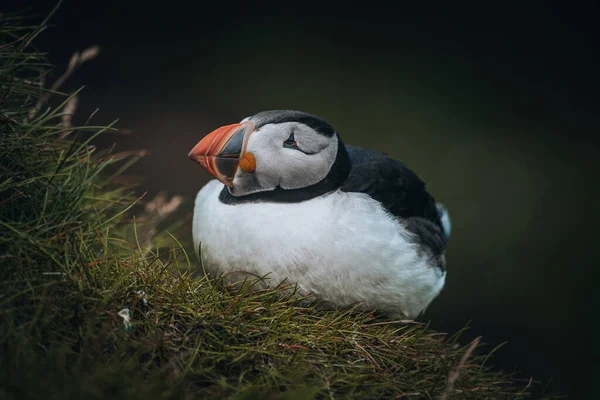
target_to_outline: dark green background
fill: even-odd
[[[571,393],[574,398],[592,398],[592,378],[600,372],[592,328],[596,291],[598,209],[596,156],[598,141],[598,66],[593,62],[599,50],[599,8],[590,3],[530,2],[520,7],[436,5],[386,7],[375,3],[333,6],[295,2],[260,6],[227,2],[206,4],[171,1],[150,5],[139,2],[65,2],[52,22],[56,23],[36,43],[62,69],[72,52],[97,44],[103,48],[99,58],[84,66],[69,82],[68,90],[87,85],[80,102],[81,119],[99,107],[93,121],[103,124],[120,117],[120,127],[133,129],[132,136],[106,136],[100,145],[116,144],[116,149],[147,148],[154,152],[130,170],[142,180],[141,190],[185,195],[189,201],[210,176],[186,157],[188,150],[209,131],[265,109],[297,109],[320,115],[334,125],[347,143],[384,151],[406,163],[426,181],[432,194],[449,208],[454,228],[447,253],[449,273],[445,289],[425,315],[436,329],[453,332],[472,319],[469,338],[481,335],[490,348],[507,340],[491,363],[550,383],[550,389]],[[38,1],[33,10],[46,13],[53,2]]]

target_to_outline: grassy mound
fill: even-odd
[[[459,334],[450,337],[429,330],[425,324],[382,321],[369,314],[351,310],[327,311],[296,304],[293,298],[277,296],[284,288],[255,292],[229,290],[204,277],[194,277],[194,264],[176,238],[168,234],[152,235],[158,216],[152,213],[135,223],[130,211],[136,200],[133,189],[114,180],[135,157],[100,151],[89,144],[94,136],[115,128],[86,126],[70,127],[68,116],[73,97],[64,96],[62,105],[46,107],[49,92],[40,85],[50,68],[42,55],[31,49],[30,43],[42,28],[26,26],[21,19],[4,16],[0,24],[0,237],[0,397],[9,399],[52,398],[122,399],[189,398],[281,399],[342,398],[460,398],[513,399],[526,397],[530,384],[487,366],[488,355],[477,352],[477,342],[459,344]]]

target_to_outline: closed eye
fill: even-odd
[[[283,147],[285,148],[289,148],[299,150],[299,149],[294,137],[294,131],[292,131],[289,138],[285,141],[283,143]]]

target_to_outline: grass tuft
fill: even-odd
[[[31,48],[31,42],[46,26],[28,26],[20,16],[2,16],[0,23],[0,363],[0,397],[10,399],[45,398],[130,399],[134,398],[329,399],[339,398],[510,399],[527,398],[531,384],[487,365],[489,355],[478,350],[479,341],[460,343],[460,332],[450,337],[430,330],[426,324],[380,320],[372,315],[351,310],[326,311],[297,301],[286,286],[253,292],[248,285],[237,290],[196,274],[194,262],[174,235],[155,229],[164,216],[155,206],[176,207],[172,201],[146,202],[146,217],[136,220],[130,215],[133,205],[144,201],[136,198],[133,188],[114,181],[139,154],[112,154],[90,145],[93,137],[116,128],[87,126],[73,127],[65,123],[65,110],[72,112],[74,96],[58,94],[56,84],[46,91],[44,83],[50,67],[43,54]],[[51,107],[46,104],[50,96],[62,96],[59,106]]]

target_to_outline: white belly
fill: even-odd
[[[206,270],[212,274],[230,273],[242,270],[257,276],[264,276],[271,287],[284,281],[298,284],[298,289],[304,294],[312,293],[334,305],[343,307],[358,302],[367,310],[378,309],[394,317],[415,318],[439,293],[445,284],[445,273],[429,264],[429,257],[408,240],[410,235],[397,220],[366,194],[335,192],[300,203],[252,203],[227,205],[217,199],[224,185],[213,179],[198,193],[195,203],[193,223],[193,236],[197,254],[200,242],[202,262]],[[234,281],[240,280],[240,274],[235,274]]]

